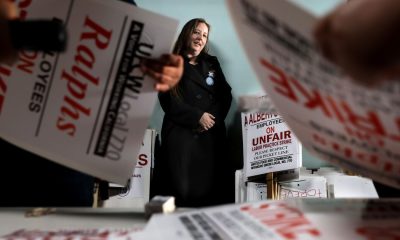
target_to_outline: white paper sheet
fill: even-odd
[[[0,69],[0,136],[10,142],[64,165],[109,181],[124,184],[131,176],[147,124],[156,100],[156,93],[153,89],[154,81],[143,74],[139,68],[140,59],[144,57],[156,57],[170,51],[178,24],[176,20],[152,13],[119,1],[87,0],[36,0],[18,4],[21,8],[19,13],[27,19],[46,18],[58,18],[66,24],[68,35],[67,52],[60,54],[49,52],[22,52],[19,56],[19,61],[11,67],[2,65]]]

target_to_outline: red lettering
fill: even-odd
[[[343,102],[342,101],[342,106],[344,111],[348,114],[348,119],[353,126],[360,130],[362,130],[366,132],[378,135],[386,135],[384,128],[381,123],[377,114],[371,111],[367,112],[367,116],[363,117],[365,116],[358,115],[353,111],[347,103]]]
[[[267,127],[266,129],[266,133],[270,134],[268,133],[274,133],[275,131],[275,127],[273,126],[271,127]]]
[[[331,96],[327,96],[326,99],[327,99],[327,103],[329,103],[332,108],[332,110],[335,115],[339,121],[339,122],[343,123],[345,122],[345,118],[344,117],[341,113],[339,107],[338,107],[336,102]]]
[[[296,102],[298,101],[298,99],[293,89],[290,84],[288,79],[283,71],[277,67],[271,64],[266,60],[262,58],[261,57],[260,62],[260,63],[269,70],[273,72],[273,73],[278,76],[270,75],[270,80],[278,84],[279,85],[275,88],[277,92],[283,95]]]
[[[23,0],[17,4],[17,6],[19,9],[19,18],[23,20],[26,19],[28,12],[24,9],[28,7],[29,7],[30,3],[31,5],[32,0]],[[16,2],[16,0],[11,0],[12,2]]]
[[[89,39],[94,39],[97,47],[100,49],[104,49],[107,48],[110,40],[111,39],[112,31],[108,31],[93,21],[88,17],[86,17],[84,25],[95,31],[93,32],[86,32],[82,34],[80,39],[82,40]],[[101,37],[103,40],[102,42],[100,39]]]
[[[1,75],[9,77],[11,74],[11,70],[6,68],[2,66],[0,66],[0,113],[1,115],[3,104],[4,104],[7,87],[6,81],[3,79]],[[27,18],[28,13],[25,9],[29,7],[31,5],[32,1],[33,0],[22,0],[18,2],[18,0],[8,0],[15,3],[19,9],[19,14],[18,18],[23,20]],[[29,56],[28,54],[28,59],[24,58],[25,51],[21,51],[23,52],[20,52],[20,59],[18,59],[23,61],[23,65],[17,65],[17,69],[18,68],[28,73],[32,73],[32,69],[28,68],[33,66],[33,65],[32,61],[29,61]],[[32,53],[33,55],[38,54],[36,53]]]
[[[259,144],[262,144],[280,140],[284,140],[290,138],[291,138],[291,131],[287,130],[287,131],[277,133],[269,134],[255,138],[252,139],[252,143],[254,147],[255,146]]]
[[[11,70],[0,65],[0,113],[1,115],[3,104],[4,104],[5,96],[5,95],[7,91],[7,85],[5,79],[1,76],[4,76],[9,77],[11,74]]]
[[[65,103],[67,103],[67,106],[63,106],[61,109],[61,112],[64,117],[66,115],[74,119],[79,119],[80,117],[80,113],[82,113],[88,116],[90,115],[90,108],[86,108],[77,102],[73,99],[68,96],[65,96],[64,99]]]
[[[73,124],[65,120],[65,118],[61,117],[59,117],[57,121],[57,128],[61,130],[71,136],[75,136],[74,135],[76,131],[76,126]]]
[[[319,230],[312,226],[312,223],[307,219],[305,217],[301,211],[296,208],[289,206],[281,202],[279,203],[262,204],[257,208],[253,208],[250,206],[245,206],[241,208],[242,211],[247,213],[253,217],[258,220],[269,228],[273,229],[280,235],[286,239],[297,239],[301,237],[301,235],[315,236],[320,236],[321,234]]]
[[[304,106],[310,109],[318,108],[322,108],[321,109],[325,116],[330,117],[332,117],[331,113],[329,112],[328,108],[319,92],[317,90],[313,90],[309,93],[298,81],[292,78],[291,79],[292,83],[294,84],[296,88],[300,91],[306,99],[306,101],[304,104]]]
[[[375,134],[367,132],[363,132],[356,129],[351,128],[351,127],[346,125],[345,128],[346,133],[360,140],[365,141],[371,144],[376,146],[383,147],[384,145],[384,140],[381,138],[384,136],[379,136]]]
[[[97,49],[103,49],[107,48],[109,43],[111,40],[112,31],[108,31],[104,28],[90,19],[89,17],[86,17],[84,22],[85,32],[82,33],[80,38],[81,42],[76,49],[76,54],[74,58],[75,64],[71,67],[70,72],[63,70],[62,72],[61,79],[67,81],[66,89],[67,91],[63,99],[63,104],[60,108],[60,115],[57,122],[57,128],[62,131],[66,132],[69,136],[75,136],[77,125],[74,123],[80,119],[81,115],[90,116],[91,112],[91,108],[84,105],[84,102],[89,86],[87,82],[91,83],[95,86],[99,85],[100,80],[99,77],[93,76],[90,70],[92,70],[96,62],[96,57],[93,50],[89,46],[82,43],[85,40],[93,40]]]
[[[396,141],[400,141],[400,135],[398,135],[390,134],[390,138]],[[400,117],[397,117],[395,120],[395,124],[399,131],[400,131]]]
[[[72,71],[75,75],[79,75],[78,74],[82,76],[86,79],[93,83],[93,84],[98,85],[99,81],[99,77],[95,77],[91,75],[78,66],[74,66],[72,67]],[[79,63],[78,61],[77,63]]]
[[[373,169],[377,170],[377,168],[381,169],[387,173],[393,173],[400,172],[400,164],[393,165],[394,163],[384,159],[379,159],[377,155],[372,153],[365,152],[361,150],[359,151],[353,147],[341,144],[333,140],[327,140],[323,137],[315,133],[313,136],[314,144],[322,146],[328,151],[336,154],[339,156],[343,156],[347,159],[348,158],[353,158],[358,161],[363,165]]]
[[[148,158],[146,154],[139,154],[138,159],[138,164],[141,166],[146,166],[148,163]]]
[[[34,61],[37,58],[38,54],[37,52],[30,52],[24,51],[20,53],[19,57],[19,61],[17,65],[17,68],[20,70],[29,74],[32,74],[33,71]]]
[[[67,84],[67,88],[68,90],[75,98],[82,99],[84,98],[86,94],[87,84],[81,82],[72,76],[68,73],[64,71],[62,73],[61,79],[65,79],[68,83]]]
[[[292,138],[291,137],[291,131],[284,131],[284,139]]]
[[[57,128],[63,131],[66,131],[70,136],[74,136],[75,132],[76,132],[76,128],[75,124],[69,122],[65,122],[65,117],[69,117],[76,120],[80,118],[80,113],[82,113],[86,115],[90,115],[90,110],[89,108],[85,108],[81,105],[72,99],[68,96],[64,96],[64,101],[69,105],[61,107],[61,113],[64,117],[59,117],[57,123]]]
[[[89,68],[93,68],[93,64],[95,63],[95,56],[93,53],[87,46],[83,45],[79,45],[77,49],[77,53],[79,53],[75,56],[75,60],[76,62],[84,64],[85,66]]]
[[[387,138],[396,141],[400,141],[400,117],[393,118],[394,123],[399,132],[395,133],[386,131],[381,119],[377,112],[366,109],[363,113],[355,112],[349,104],[343,100],[335,100],[332,96],[324,95],[316,89],[309,90],[300,82],[286,75],[283,70],[270,63],[265,59],[261,58],[260,61],[261,66],[265,67],[269,74],[267,79],[273,83],[275,92],[292,101],[300,104],[304,107],[311,110],[321,110],[325,117],[336,120],[343,125],[344,130],[361,140],[368,140],[372,145],[383,147],[385,143],[383,138]]]

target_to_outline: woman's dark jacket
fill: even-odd
[[[227,180],[226,173],[232,170],[229,162],[226,145],[226,130],[224,121],[230,108],[232,98],[231,89],[225,78],[217,58],[207,54],[203,54],[196,65],[191,65],[185,58],[184,72],[177,89],[177,96],[170,92],[159,94],[159,101],[165,113],[163,121],[161,136],[162,153],[160,163],[164,177],[163,184],[164,194],[171,194],[176,196],[177,205],[192,206],[203,206],[227,202],[223,192],[215,186],[224,185]],[[207,131],[201,132],[199,121],[205,111],[215,116],[215,125]],[[208,75],[214,74],[212,83],[206,81]],[[234,184],[233,179],[229,179],[230,184]]]

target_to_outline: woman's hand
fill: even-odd
[[[162,92],[166,92],[176,85],[180,80],[182,76],[184,67],[184,62],[183,58],[179,55],[169,54],[163,54],[160,58],[156,59],[144,59],[141,64],[141,68],[143,73],[147,74],[158,82],[155,85],[155,90]]]
[[[205,112],[202,116],[200,120],[199,119],[199,123],[203,130],[208,130],[212,128],[214,126],[215,122],[214,120],[215,118],[212,114]]]

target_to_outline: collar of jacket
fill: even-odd
[[[185,68],[190,68],[193,70],[192,71],[184,73],[185,77],[192,80],[193,82],[209,92],[214,93],[215,89],[215,87],[211,87],[206,83],[206,79],[210,70],[217,70],[211,68],[212,64],[208,61],[204,61],[204,57],[199,63],[201,68],[201,72],[189,63],[189,60],[185,61]],[[214,84],[217,83],[218,79],[217,75],[214,79]]]

